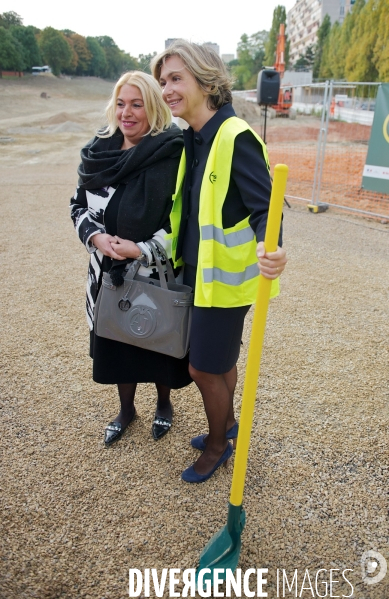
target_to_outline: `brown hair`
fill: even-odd
[[[169,57],[176,56],[180,57],[185,66],[194,77],[201,88],[209,95],[208,100],[208,105],[210,109],[217,110],[227,103],[232,102],[232,96],[231,92],[232,84],[232,78],[224,63],[214,50],[206,45],[200,45],[189,42],[183,39],[176,39],[173,44],[152,59],[151,64],[152,75],[159,81],[162,66]]]

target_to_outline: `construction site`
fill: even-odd
[[[173,392],[174,420],[170,433],[156,443],[150,435],[155,403],[154,385],[139,385],[136,398],[138,418],[115,446],[106,450],[103,442],[104,428],[117,409],[117,387],[98,385],[92,381],[88,330],[84,309],[88,255],[73,229],[68,206],[76,186],[80,150],[103,122],[103,112],[113,84],[96,78],[57,79],[49,76],[0,81],[0,138],[3,232],[1,243],[3,296],[0,311],[2,324],[0,401],[2,417],[1,569],[0,596],[5,599],[121,599],[127,597],[129,568],[196,568],[202,548],[225,521],[231,481],[232,465],[202,485],[186,485],[179,475],[196,457],[189,438],[207,431],[202,399],[195,385]],[[388,195],[365,191],[361,184],[371,126],[329,118],[319,200],[330,205],[324,213],[312,213],[306,206],[312,203],[322,116],[318,106],[309,113],[298,109],[295,118],[268,118],[267,141],[271,165],[282,162],[290,166],[283,225],[288,264],[281,280],[281,294],[270,305],[255,411],[244,502],[247,515],[239,568],[268,568],[266,590],[270,599],[278,598],[277,571],[285,570],[290,577],[298,570],[299,598],[313,597],[309,589],[299,590],[305,571],[347,572],[353,591],[341,576],[331,595],[360,599],[388,599],[389,577],[372,586],[361,579],[361,555],[372,549],[389,559],[388,497],[388,290],[389,221]],[[263,129],[262,108],[238,95],[234,97],[235,111],[259,132]],[[237,408],[239,412],[253,311],[248,314],[238,366]]]

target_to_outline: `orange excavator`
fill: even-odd
[[[281,85],[278,98],[278,103],[271,106],[275,111],[277,116],[284,116],[289,117],[293,99],[293,87],[282,87],[282,80],[285,70],[285,44],[286,40],[285,31],[285,25],[280,23],[280,29],[277,38],[276,56],[274,68],[280,75]]]

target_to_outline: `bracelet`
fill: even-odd
[[[147,256],[139,246],[139,245],[136,244],[141,253],[140,254],[139,256],[134,259],[138,261],[144,266],[148,266],[148,258]]]

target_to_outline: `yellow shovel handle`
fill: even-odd
[[[250,341],[244,386],[237,445],[230,498],[230,504],[237,506],[242,505],[252,424],[263,342],[272,280],[260,275]],[[279,164],[275,166],[272,190],[264,244],[267,252],[273,252],[277,249],[288,170],[287,165]]]

